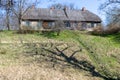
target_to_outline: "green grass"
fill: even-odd
[[[120,75],[119,71],[120,73],[120,41],[119,43],[120,38],[119,35],[120,37],[120,33],[118,34],[110,35],[102,37],[103,36],[97,36],[86,34],[86,31],[85,33],[83,32],[75,31],[77,32],[73,31],[66,31],[62,33],[61,34],[57,39],[65,40],[70,41],[68,40],[73,41],[75,41],[79,42],[80,45],[83,44],[83,48],[85,48],[88,52],[89,53],[85,53],[91,58],[92,62],[96,67],[97,70],[103,75],[108,78],[120,78],[119,74]],[[106,74],[105,70],[104,72],[105,68],[109,73],[110,74]],[[101,68],[104,67],[103,69]]]
[[[64,30],[66,31],[62,31],[58,37],[56,34],[57,33],[49,33],[43,34],[39,33],[27,34],[18,34],[14,32],[16,31],[6,31],[0,32],[0,43],[1,41],[0,47],[1,47],[0,51],[0,55],[1,55],[0,59],[11,58],[11,57],[15,59],[14,55],[15,53],[20,51],[17,49],[8,49],[7,51],[7,47],[3,47],[6,46],[2,43],[13,43],[22,42],[33,43],[31,42],[37,43],[35,42],[40,43],[46,42],[48,43],[57,41],[59,42],[63,42],[71,44],[72,43],[79,45],[85,52],[83,54],[87,55],[92,60],[90,60],[92,65],[94,65],[97,71],[104,76],[108,78],[115,79],[120,78],[120,45],[120,33],[111,35],[99,36],[98,34],[97,36],[88,34],[87,32],[81,31],[74,31]],[[7,54],[10,53],[12,54]],[[16,50],[18,51],[15,51]]]
[[[0,32],[0,38],[1,36],[0,41],[3,41],[5,43],[12,43],[13,41],[13,43],[17,42],[15,43],[23,41],[24,42],[38,41],[42,41],[48,38],[41,36],[40,37],[38,33],[30,34],[17,34],[14,30],[13,32],[11,31],[6,31],[4,32]]]

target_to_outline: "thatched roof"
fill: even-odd
[[[87,10],[85,11],[81,11],[81,12],[84,17],[85,21],[92,21],[97,22],[101,22],[101,20],[99,16]]]
[[[34,8],[30,9],[23,15],[22,19],[25,20],[57,20],[72,21],[84,21],[97,22],[101,22],[101,19],[95,14],[87,10],[84,11],[80,10],[62,10],[54,9],[40,8],[35,8],[33,9]]]
[[[81,12],[83,11],[80,10],[66,10],[67,15],[69,20],[74,21],[86,21],[84,17]]]

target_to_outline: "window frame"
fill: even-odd
[[[70,28],[71,26],[70,22],[69,21],[65,21],[64,23],[66,27]]]

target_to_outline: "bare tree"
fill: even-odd
[[[61,30],[65,28],[65,25],[63,21],[59,19],[60,20],[55,21],[55,25],[52,29],[56,31],[57,32],[57,36],[59,36],[59,35],[61,31]]]
[[[0,15],[0,23],[1,21],[0,26],[0,30],[3,30],[3,14],[1,10]]]
[[[56,3],[54,4],[53,4],[47,7],[50,7],[48,8],[54,7],[56,9],[64,9],[66,7],[71,10],[72,10],[76,9],[73,3],[67,5],[67,4]]]
[[[112,22],[112,23],[115,23],[115,24],[120,22],[120,0],[106,0],[103,4],[101,4],[101,6],[99,7],[100,10],[106,13],[108,19],[107,19],[108,20],[108,23],[111,23]],[[109,19],[109,20],[108,20]]]
[[[53,4],[50,6],[48,7],[51,8],[63,10],[66,8],[70,10],[74,10],[75,8],[73,3],[72,5],[72,3],[68,5],[59,3],[55,3],[57,4]],[[58,36],[59,36],[60,33],[62,29],[65,29],[65,24],[63,20],[59,19],[55,21],[55,26],[51,28],[53,29],[52,30],[56,31]]]
[[[54,7],[56,9],[63,9],[64,7],[62,4],[58,3],[54,4],[53,4],[47,7],[51,8]]]
[[[19,28],[19,30],[21,30],[21,26],[20,28],[22,16],[26,13],[27,10],[29,10],[29,7],[30,9],[33,4],[35,6],[39,3],[38,0],[0,0],[0,8],[4,8],[2,9],[6,11],[6,23],[9,31],[10,29],[10,14],[11,12],[15,15],[18,20]]]
[[[21,31],[21,25],[20,27],[21,23],[21,20],[23,15],[34,5],[35,6],[39,3],[38,0],[14,0],[15,2],[15,7],[14,5],[11,9],[12,11],[15,15],[18,20],[19,31],[20,29]]]
[[[18,27],[20,31],[21,29],[21,25],[20,27],[21,23],[21,20],[23,16],[33,5],[36,6],[40,3],[41,0],[0,0],[0,9],[6,10],[6,16],[7,22],[6,20],[7,24],[9,30],[11,28],[9,27],[10,21],[10,15],[12,11],[12,17],[14,15],[16,17],[18,21]],[[50,1],[54,1],[52,0],[47,0]]]
[[[1,7],[4,11],[5,9],[6,17],[6,25],[8,29],[9,31],[10,29],[10,19],[11,7],[15,6],[14,5],[14,4],[13,0],[0,0],[0,9]]]
[[[112,23],[116,23],[115,24],[119,22],[120,22],[120,9],[116,8],[112,8],[114,9],[108,10],[109,12],[109,14],[106,14],[106,19],[108,24]]]
[[[68,5],[69,9],[72,10],[76,9],[74,4],[72,3]]]

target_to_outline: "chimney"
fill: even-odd
[[[35,5],[31,5],[33,6],[30,8],[35,9]]]
[[[82,11],[86,11],[86,8],[84,7],[83,6]]]
[[[55,8],[56,7],[51,7],[50,10],[54,10]]]

